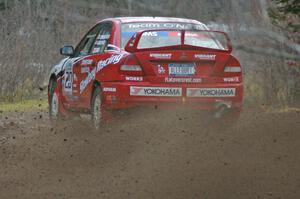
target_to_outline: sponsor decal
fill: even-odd
[[[116,64],[123,58],[124,54],[116,54],[118,55],[113,55],[110,57],[104,60],[102,60],[98,62],[97,67],[93,68],[88,74],[87,78],[83,80],[80,84],[80,93],[82,93],[90,82],[95,79],[96,73],[97,73],[101,70],[108,65],[112,64]]]
[[[216,55],[210,54],[195,54],[195,56],[194,57],[198,59],[207,60],[215,60],[216,59]]]
[[[150,56],[151,58],[162,59],[171,59],[172,55],[172,54],[167,53],[169,54],[154,53],[151,53]]]
[[[131,76],[127,76],[124,78],[128,81],[143,81],[143,77],[135,77]]]
[[[81,73],[89,73],[90,71],[89,67],[82,67],[81,69]]]
[[[234,97],[236,92],[236,89],[234,88],[188,88],[187,91],[187,96],[190,97]]]
[[[90,72],[89,73],[86,79],[82,81],[81,80],[80,87],[80,93],[82,93],[87,86],[91,81],[95,79],[96,73],[96,67]]]
[[[178,78],[166,77],[165,80],[166,83],[201,83],[202,81],[202,79],[200,78]]]
[[[97,47],[95,47],[92,52],[93,54],[100,53],[101,48]]]
[[[90,65],[94,62],[92,61],[94,60],[88,59],[84,60],[80,63],[83,65]]]
[[[101,40],[105,40],[110,38],[110,35],[99,35],[98,39]]]
[[[119,55],[114,55],[109,58],[105,59],[107,60],[102,60],[98,62],[97,68],[97,72],[98,72],[108,65],[112,64],[116,64],[123,58],[124,54],[117,54]]]
[[[204,25],[200,24],[179,23],[178,23],[132,23],[127,25],[127,27],[130,29],[164,29],[162,28],[171,29],[184,30],[193,29],[202,30],[207,28]]]
[[[73,73],[72,68],[73,62],[74,61],[70,60],[66,63],[65,70],[62,83],[63,87],[63,91],[67,94],[71,94],[72,92],[73,77]]]
[[[103,90],[103,92],[116,92],[116,88],[106,87],[104,87]]]
[[[146,32],[142,34],[144,35],[142,36],[156,37],[158,36],[158,33],[156,32]]]
[[[187,32],[186,31],[185,36],[190,37],[199,37],[199,33],[195,33]]]
[[[78,80],[76,74],[73,75],[73,80],[76,81]]]
[[[226,82],[239,82],[239,80],[240,82],[239,77],[228,77],[230,78],[225,78],[223,79],[225,83]]]
[[[178,97],[182,96],[182,88],[161,87],[137,87],[131,86],[130,89],[130,95],[133,96],[156,96],[173,97]]]
[[[106,41],[105,40],[99,40],[95,42],[95,45],[99,45],[97,46],[102,45],[106,44]]]
[[[158,73],[161,74],[165,74],[165,69],[160,65],[158,65]]]

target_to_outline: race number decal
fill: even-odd
[[[72,62],[70,60],[66,65],[65,69],[64,78],[64,83],[63,88],[64,88],[63,90],[67,93],[71,94],[72,92],[73,76],[72,66]]]
[[[73,76],[72,72],[68,71],[65,73],[66,78],[65,79],[65,89],[67,90],[68,89],[72,89],[72,84],[73,80],[72,82]]]

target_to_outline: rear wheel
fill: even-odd
[[[91,117],[93,126],[95,129],[99,129],[103,120],[103,109],[101,89],[98,86],[96,89],[95,87],[93,94],[91,104]]]
[[[241,111],[241,109],[235,109],[221,108],[218,110],[213,112],[212,114],[212,118],[211,123],[212,121],[213,126],[224,129],[229,128],[235,126],[239,119]]]

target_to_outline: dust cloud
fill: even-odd
[[[300,194],[300,158],[299,154],[300,146],[300,114],[298,110],[290,110],[278,112],[267,112],[256,108],[246,107],[238,122],[232,126],[218,126],[212,121],[207,118],[207,113],[203,112],[182,110],[138,109],[124,113],[108,121],[97,131],[93,130],[85,119],[76,118],[72,120],[64,121],[54,126],[50,124],[46,111],[42,110],[21,113],[0,114],[0,199],[21,198],[151,198],[250,198],[268,198],[297,199]]]

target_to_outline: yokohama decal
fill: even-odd
[[[172,97],[178,97],[182,96],[182,88],[178,88],[162,87],[137,87],[131,86],[130,89],[130,95],[133,96],[155,96]]]
[[[187,96],[190,97],[235,97],[236,93],[236,89],[234,88],[188,88],[187,91]]]

